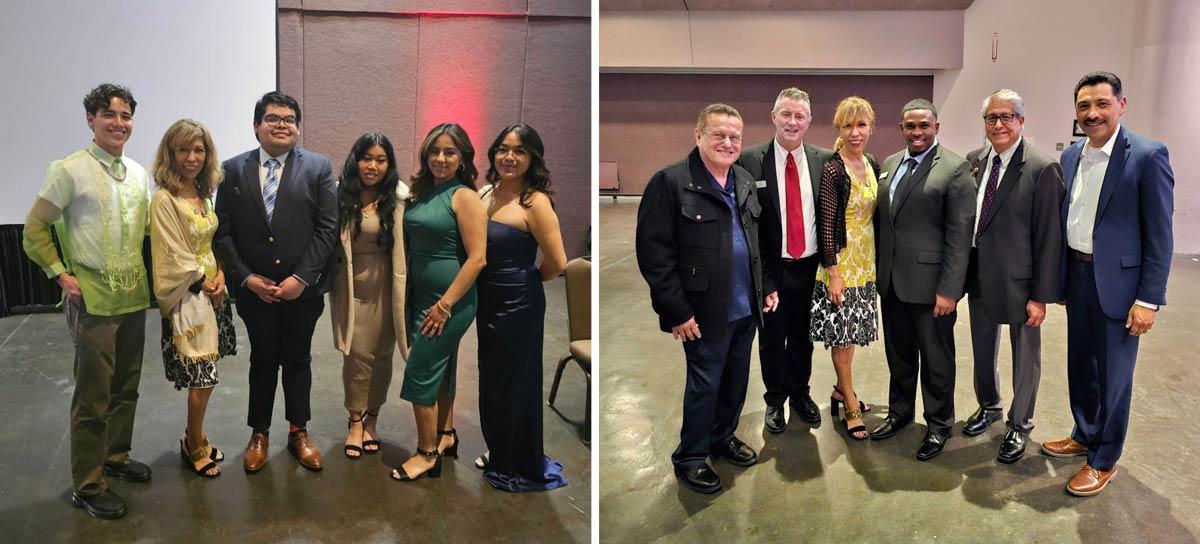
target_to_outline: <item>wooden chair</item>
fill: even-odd
[[[587,391],[585,419],[585,436],[590,436],[591,374],[591,358],[592,354],[591,339],[591,262],[582,258],[576,258],[567,263],[565,274],[565,287],[567,302],[569,333],[569,353],[559,361],[547,403],[552,406],[555,400],[562,375],[567,362],[574,360],[582,370],[587,381]]]

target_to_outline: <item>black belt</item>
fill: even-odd
[[[781,261],[785,264],[789,264],[800,263],[811,259],[817,256],[815,252],[814,254],[808,257],[798,259],[788,258],[781,258]]]
[[[1093,254],[1079,252],[1079,251],[1069,248],[1068,249],[1068,255],[1073,259],[1080,262],[1085,262],[1089,263],[1093,262]]]

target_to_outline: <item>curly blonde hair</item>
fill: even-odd
[[[871,105],[866,99],[858,96],[851,96],[841,100],[836,108],[833,120],[833,126],[837,129],[856,121],[865,120],[869,126],[875,126],[875,114]],[[839,151],[844,144],[840,136],[835,140],[834,147],[835,151]]]
[[[189,145],[197,139],[201,140],[206,150],[205,160],[195,180],[197,194],[203,198],[211,196],[223,178],[223,171],[218,161],[216,150],[210,133],[202,124],[191,119],[180,119],[169,127],[163,137],[156,153],[152,169],[156,185],[176,195],[185,183],[179,172],[179,166],[175,159],[175,150]]]

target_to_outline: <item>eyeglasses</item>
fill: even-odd
[[[988,114],[983,117],[986,125],[993,125],[996,121],[1000,121],[1006,124],[1011,123],[1020,117],[1014,113],[1005,113],[1003,114]]]
[[[292,127],[296,126],[298,121],[295,116],[289,116],[283,117],[273,114],[267,114],[261,119],[269,125],[276,126],[282,123],[284,125]]]
[[[742,136],[739,134],[730,134],[728,135],[721,132],[716,132],[702,131],[711,138],[719,142],[727,140],[734,144],[740,144],[742,141]]]

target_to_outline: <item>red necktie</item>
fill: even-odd
[[[787,216],[787,252],[796,260],[803,255],[806,245],[806,231],[803,216],[803,203],[798,170],[793,155],[789,152],[786,159],[785,189]]]

